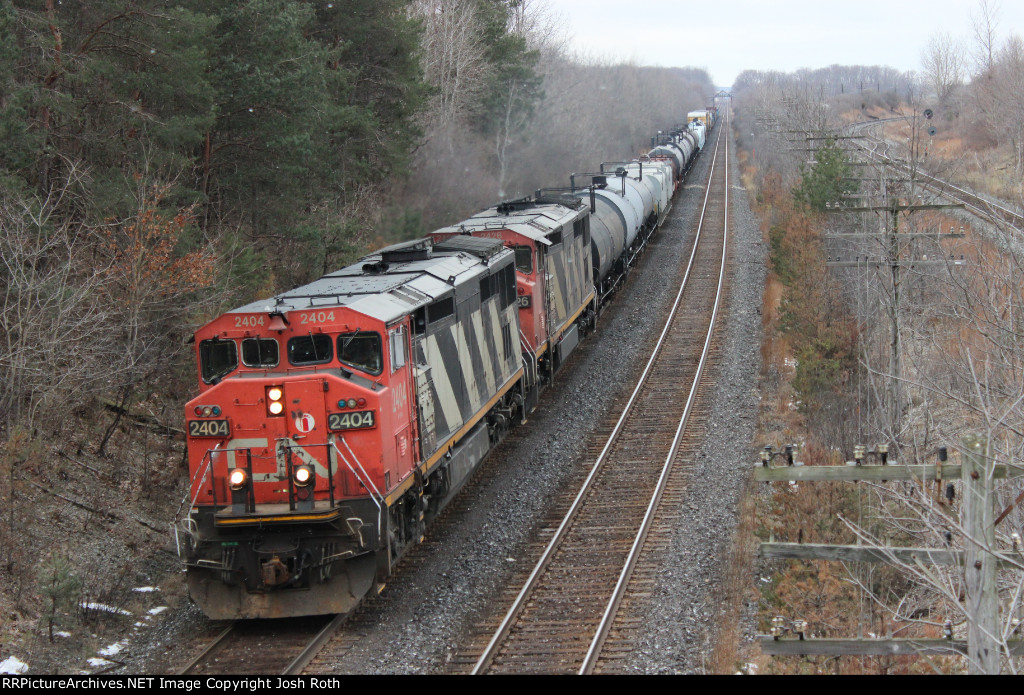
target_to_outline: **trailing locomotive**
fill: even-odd
[[[425,528],[502,437],[537,405],[539,394],[598,320],[600,311],[667,214],[673,194],[699,150],[697,138],[684,126],[658,139],[650,153],[632,162],[604,163],[599,173],[574,175],[568,188],[539,191],[535,198],[503,203],[422,239],[388,247],[303,287],[230,311],[195,332],[200,395],[186,405],[190,486],[185,512],[174,528],[192,599],[213,619],[264,618],[347,612],[384,581],[403,552],[422,538]]]

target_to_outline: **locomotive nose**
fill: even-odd
[[[267,411],[273,416],[269,419],[277,426],[276,438],[289,437],[296,440],[308,440],[314,437],[325,440],[326,430],[326,419],[325,394],[329,388],[327,382],[321,379],[311,380],[286,381],[266,387],[266,395]]]

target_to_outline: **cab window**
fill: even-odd
[[[515,264],[518,271],[524,274],[532,274],[533,270],[532,248],[528,246],[515,246]]]
[[[382,343],[380,335],[374,332],[357,331],[353,333],[347,333],[339,335],[337,340],[339,360],[344,364],[369,374],[379,375],[382,371],[383,360],[382,355]]]
[[[327,335],[318,334],[291,338],[287,345],[289,363],[298,366],[329,363],[333,357],[331,338]]]
[[[277,366],[279,362],[279,347],[277,341],[272,339],[253,339],[242,340],[242,362],[246,367],[269,368]]]
[[[200,358],[202,379],[208,384],[220,379],[236,369],[238,364],[236,343],[232,340],[205,340],[200,343]]]

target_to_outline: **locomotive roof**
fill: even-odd
[[[507,229],[545,245],[552,245],[547,237],[552,233],[573,222],[579,215],[578,210],[561,204],[524,200],[495,206],[478,213],[456,225],[437,230],[437,234],[455,233],[466,234],[479,231]]]
[[[365,257],[356,263],[326,275],[311,283],[238,308],[228,313],[259,313],[299,311],[328,308],[346,307],[368,316],[388,323],[451,292],[456,286],[478,278],[494,259],[511,254],[498,239],[459,237],[435,244],[428,239],[420,239],[387,247]]]

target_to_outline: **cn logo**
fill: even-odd
[[[316,424],[313,415],[308,413],[304,413],[296,416],[295,419],[295,426],[297,431],[306,434],[312,432]]]

